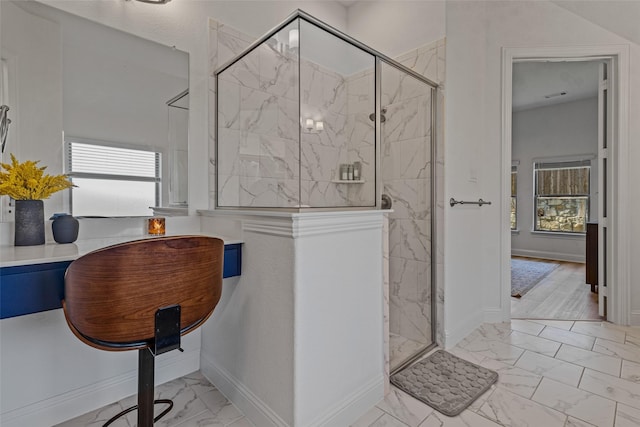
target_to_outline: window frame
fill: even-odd
[[[65,136],[64,141],[64,162],[65,174],[69,177],[72,183],[74,178],[121,181],[142,182],[151,182],[155,183],[154,200],[155,198],[155,206],[161,206],[162,192],[162,171],[163,151],[159,148],[143,145],[128,144],[124,143]],[[144,152],[150,152],[155,154],[155,177],[131,175],[111,174],[107,173],[75,172],[72,169],[72,158],[73,154],[72,149],[74,143],[119,149],[134,150]],[[68,204],[70,213],[73,215],[73,186],[69,192],[69,197]],[[123,215],[123,217],[142,217],[151,215]]]
[[[590,218],[592,191],[591,179],[592,167],[591,157],[537,159],[533,163],[532,220],[532,232],[535,233],[563,234],[581,236],[586,235],[586,225]],[[583,231],[553,230],[543,229],[539,228],[538,205],[539,198],[578,199],[582,199],[586,198],[586,209],[584,221],[585,226]],[[559,170],[578,169],[587,168],[587,193],[573,194],[562,194],[540,195],[538,183],[538,171],[555,169]],[[565,165],[564,167],[560,166],[554,167],[554,165]]]

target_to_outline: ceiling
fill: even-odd
[[[530,61],[513,63],[513,97],[512,101],[513,111],[519,111],[534,108],[548,106],[597,96],[599,73],[599,61],[594,61],[550,62]],[[566,91],[565,95],[556,95]],[[549,99],[544,97],[552,95]]]

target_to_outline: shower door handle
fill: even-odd
[[[387,209],[391,209],[392,207],[392,199],[386,194],[382,194],[381,199],[381,209],[385,210]]]

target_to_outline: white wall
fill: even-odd
[[[517,222],[518,234],[512,234],[512,254],[563,260],[584,262],[585,254],[585,235],[568,236],[533,233],[533,167],[534,159],[556,158],[591,155],[597,159],[598,99],[592,98],[515,112],[513,116],[512,129],[512,159],[519,162],[517,173]],[[591,185],[590,220],[597,220],[597,161],[593,160],[590,179]]]
[[[495,202],[480,209],[455,207],[446,209],[445,234],[446,244],[445,263],[446,290],[445,303],[445,325],[449,339],[447,345],[453,344],[476,326],[479,320],[501,320],[504,307],[500,281],[501,249],[500,243],[501,219],[507,212],[500,212],[502,159],[501,154],[501,47],[532,46],[577,46],[623,44],[630,45],[630,101],[629,118],[640,117],[640,47],[555,5],[545,2],[447,2],[447,58],[446,147],[445,196],[481,198]],[[640,257],[640,242],[632,236],[640,236],[640,224],[632,223],[629,235],[630,260]],[[640,209],[640,198],[629,194],[620,194],[621,208],[633,212]],[[621,159],[631,165],[640,160],[640,146],[630,143],[628,159]],[[629,141],[640,139],[640,122],[632,119],[629,124]],[[640,317],[640,288],[632,289],[631,306]],[[640,169],[630,170],[629,184],[640,181]],[[631,277],[640,277],[640,266],[636,264],[630,269]],[[475,174],[478,183],[470,182]],[[484,301],[481,308],[477,302]]]
[[[384,54],[393,58],[410,50],[445,37],[445,1],[360,1],[348,8],[348,17],[347,26],[349,35]]]
[[[8,116],[12,119],[2,162],[10,162],[9,153],[13,153],[19,161],[34,160],[42,160],[38,165],[47,167],[46,174],[61,174],[63,157],[62,148],[62,57],[61,30],[59,25],[28,13],[11,3],[3,2],[2,7],[1,41],[3,58],[8,60],[10,88],[11,109]],[[62,194],[55,194],[45,205],[45,218],[50,217],[52,213],[62,211]]]
[[[208,48],[208,21],[210,17],[230,25],[245,33],[260,36],[282,21],[298,7],[339,29],[346,30],[346,11],[343,5],[335,2],[316,1],[312,2],[302,1],[173,1],[164,5],[154,5],[133,1],[108,0],[96,1],[68,0],[41,0],[41,2],[66,11],[168,46],[173,46],[190,54],[189,63],[190,100],[189,135],[189,210],[193,213],[197,209],[208,209],[208,180],[202,179],[208,168]]]

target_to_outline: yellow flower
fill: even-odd
[[[49,198],[54,193],[74,186],[68,179],[67,175],[59,175],[53,176],[44,174],[45,167],[37,167],[38,161],[26,161],[20,164],[12,153],[11,155],[11,164],[0,163],[1,167],[5,169],[4,173],[0,168],[0,195],[8,195],[16,200],[37,200]]]

